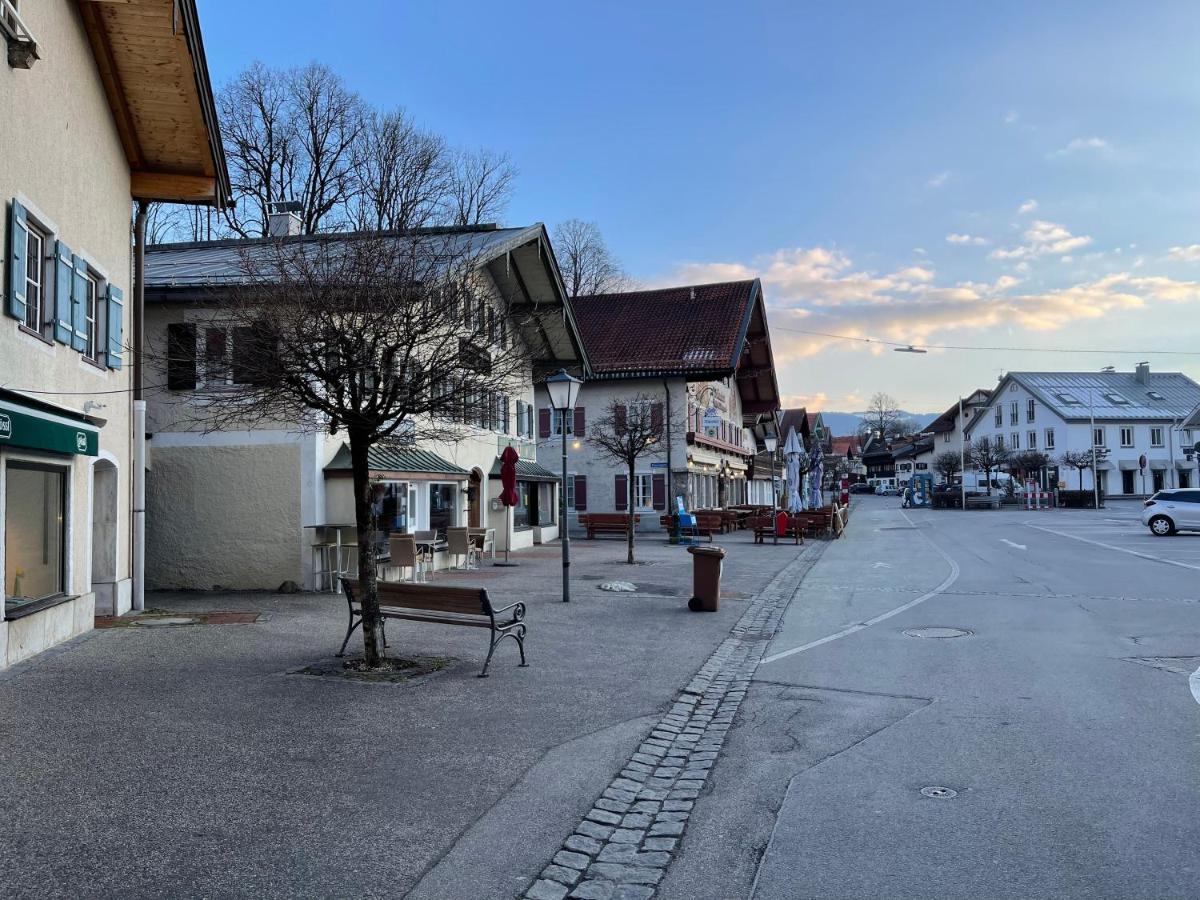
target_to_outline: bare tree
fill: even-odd
[[[861,414],[862,422],[859,432],[864,435],[877,434],[886,441],[913,433],[913,424],[901,412],[895,399],[887,393],[878,392],[870,398],[867,410]]]
[[[388,112],[372,112],[361,134],[354,215],[356,227],[362,230],[399,230],[426,226],[435,222],[442,211],[450,186],[450,156],[442,137],[418,129],[401,109]]]
[[[991,495],[991,475],[993,471],[999,471],[1010,459],[1010,452],[1000,440],[989,440],[985,435],[972,442],[967,453],[969,462],[976,468],[983,469],[987,486],[986,493]]]
[[[464,226],[499,221],[509,201],[517,173],[508,155],[482,149],[474,151],[462,151],[457,155],[451,176],[447,202],[449,224]]]
[[[649,454],[658,453],[665,438],[666,431],[662,400],[649,395],[640,394],[630,398],[613,400],[607,405],[601,418],[589,424],[587,442],[599,451],[600,456],[625,466],[627,475],[625,504],[630,517],[627,533],[627,564],[634,564],[635,531],[633,523],[636,512],[636,468],[638,460]]]
[[[631,279],[612,255],[596,223],[583,221],[579,219],[568,219],[553,230],[552,240],[568,295],[574,297],[617,292],[630,288]]]
[[[204,403],[187,394],[176,401],[162,397],[170,412],[207,430],[244,429],[267,422],[297,430],[345,432],[351,456],[366,666],[380,666],[373,501],[367,453],[376,445],[406,445],[415,440],[454,441],[466,434],[462,424],[500,415],[501,399],[528,378],[528,359],[520,343],[495,325],[508,311],[508,298],[486,295],[475,254],[461,236],[447,232],[406,236],[359,235],[306,241],[253,243],[244,250],[238,282],[215,290],[192,325],[198,333],[221,332],[215,355],[210,340],[199,362],[194,344],[150,348],[149,354],[168,370],[190,359],[194,384],[197,363],[203,367]],[[497,312],[496,316],[479,314],[486,305]]]
[[[1047,454],[1034,450],[1026,450],[1012,455],[1009,461],[1009,471],[1015,473],[1019,473],[1025,479],[1038,476],[1049,464],[1050,459]]]
[[[945,451],[936,455],[933,460],[933,469],[948,483],[962,471],[960,453],[955,451]]]
[[[148,244],[160,244],[169,242],[210,240],[222,234],[220,213],[211,207],[161,203],[150,203],[148,212],[146,238]]]
[[[1077,470],[1079,482],[1079,490],[1083,491],[1083,471],[1092,469],[1093,461],[1093,453],[1089,450],[1066,450],[1057,458],[1062,465]]]

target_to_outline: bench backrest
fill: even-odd
[[[595,524],[611,524],[624,525],[629,522],[629,514],[625,513],[588,513],[579,515],[579,520],[584,524],[590,523]],[[640,514],[635,514],[633,518],[634,522],[640,522]]]
[[[482,616],[492,616],[492,606],[486,589],[473,587],[397,582],[377,582],[380,606],[400,607],[430,611]],[[358,602],[359,581],[343,577],[342,582],[348,600],[352,605]]]

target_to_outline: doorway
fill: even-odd
[[[1135,473],[1131,470],[1122,470],[1122,493],[1128,495],[1135,493]]]
[[[1162,470],[1154,470],[1152,473],[1152,486],[1153,492],[1157,492],[1163,490],[1165,486],[1165,472]]]
[[[108,459],[98,458],[92,466],[93,481],[92,488],[92,541],[91,579],[97,614],[117,614],[116,603],[118,532],[118,474],[116,466]]]
[[[482,472],[476,467],[470,472],[467,491],[468,509],[468,526],[474,528],[481,527],[481,494]]]

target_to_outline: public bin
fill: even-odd
[[[719,547],[708,547],[690,546],[687,551],[693,555],[693,595],[689,602],[689,608],[694,611],[718,611],[721,573],[725,551]]]

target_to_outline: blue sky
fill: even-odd
[[[875,390],[886,389],[912,410],[941,410],[970,388],[992,384],[1000,370],[1129,368],[1140,359],[1200,378],[1200,12],[1195,3],[531,3],[421,3],[199,0],[211,72],[218,87],[255,58],[279,67],[320,59],[376,105],[400,107],[456,145],[509,151],[521,172],[509,222],[596,220],[625,267],[645,284],[763,275],[783,389],[788,399],[830,409],[854,409]],[[918,357],[800,333],[796,329],[942,345],[1197,351],[1195,356],[937,351]]]

